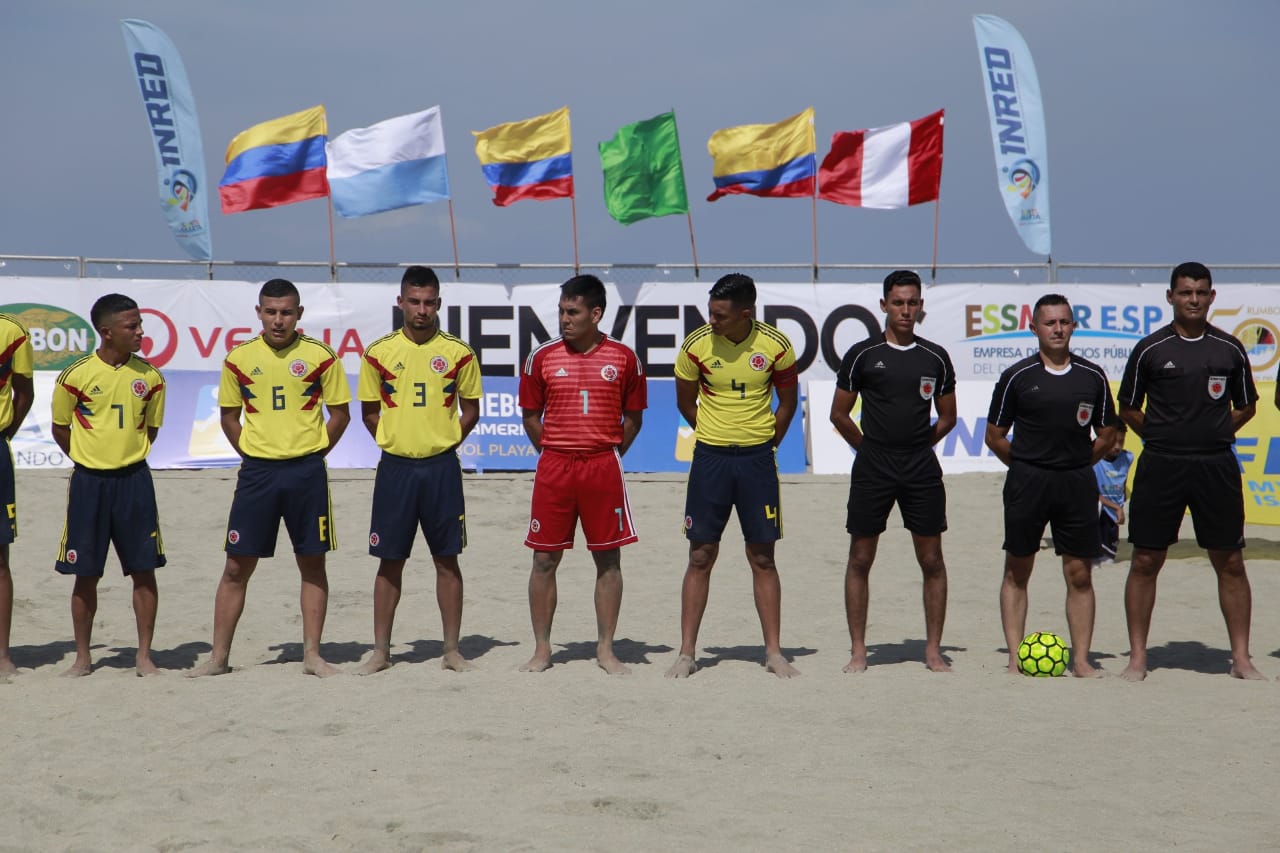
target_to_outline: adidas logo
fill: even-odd
[[[1162,369],[1172,369],[1177,368],[1172,359],[1164,364]]]
[[[94,395],[103,393],[100,387],[95,385],[91,388],[89,393]]]
[[[882,361],[878,361],[873,367],[873,369],[885,369],[885,365]]]
[[[713,369],[720,368],[724,366],[720,359],[716,359],[708,366]]]
[[[558,369],[554,375],[556,377],[566,377],[569,375],[567,371],[563,368]]]
[[[396,371],[400,371],[404,369],[404,366],[402,362],[397,362],[393,368]]]
[[[250,373],[251,376],[262,376],[262,370],[258,367],[255,366]]]
[[[1029,392],[1036,392],[1040,390],[1038,385],[1033,385],[1029,390]]]

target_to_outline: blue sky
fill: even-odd
[[[700,258],[704,263],[808,262],[813,252],[810,202],[739,197],[704,202],[712,186],[706,139],[718,127],[779,120],[813,105],[821,157],[832,132],[908,121],[944,107],[947,111],[939,261],[1035,263],[1007,218],[998,190],[971,15],[998,14],[1020,29],[1035,58],[1047,114],[1055,260],[1085,262],[1276,262],[1274,197],[1280,182],[1274,85],[1280,81],[1280,55],[1269,42],[1280,25],[1280,3],[1176,0],[1040,2],[677,2],[615,3],[384,0],[375,3],[228,0],[202,3],[153,0],[5,0],[0,38],[0,188],[0,253],[182,258],[157,209],[152,146],[118,23],[124,17],[144,18],[166,31],[182,53],[200,112],[208,181],[216,185],[230,137],[253,124],[322,102],[332,134],[437,104],[442,105],[460,255],[470,262],[562,263],[572,260],[569,202],[524,202],[496,209],[478,165],[469,132],[569,105],[572,117],[579,243],[583,263],[687,263],[690,245],[683,216],[620,226],[605,211],[596,145],[623,124],[675,108]],[[920,263],[929,259],[934,211],[931,203],[900,211],[864,211],[821,202],[818,207],[820,260],[825,263]],[[212,197],[211,218],[215,255],[220,260],[325,260],[328,254],[326,205],[322,200],[224,217]],[[444,263],[451,255],[446,207],[439,204],[335,223],[337,257],[347,261]]]

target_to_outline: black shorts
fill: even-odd
[[[1136,547],[1152,550],[1164,550],[1178,541],[1178,533],[1185,510],[1190,509],[1197,543],[1201,548],[1216,550],[1236,550],[1244,547],[1244,502],[1240,467],[1233,451],[1229,449],[1216,454],[1200,455],[1172,455],[1145,449],[1139,456],[1134,477],[1128,520],[1128,541]]]
[[[745,542],[755,544],[772,543],[782,538],[783,532],[779,482],[774,450],[771,443],[749,446],[718,446],[696,442],[688,479],[684,525],[686,537],[693,542],[719,542],[732,510],[736,509]]]
[[[325,461],[318,452],[306,456],[282,460],[246,458],[242,461],[228,521],[225,549],[228,554],[261,557],[274,556],[280,520],[284,521],[296,554],[322,554],[337,548]]]
[[[379,559],[404,560],[410,556],[417,530],[421,529],[433,556],[457,556],[466,545],[465,513],[460,462],[456,452],[451,449],[431,458],[406,458],[383,452],[377,467],[373,492],[368,552]]]
[[[99,578],[103,575],[109,545],[113,544],[124,574],[154,570],[166,564],[151,473],[145,461],[112,471],[99,471],[76,466],[72,472],[69,484],[66,521],[55,568],[59,573]]]
[[[846,530],[855,537],[877,536],[885,530],[892,506],[897,502],[905,527],[912,533],[921,536],[937,536],[947,529],[945,489],[942,478],[942,470],[936,455],[931,447],[895,449],[865,441],[854,459],[847,510]]]
[[[5,437],[0,453],[0,502],[5,510],[4,520],[0,520],[0,545],[8,545],[15,541],[17,536],[16,495],[14,463],[10,441]]]
[[[1003,490],[1005,539],[1003,549],[1016,558],[1038,553],[1046,523],[1050,524],[1056,553],[1093,560],[1100,556],[1102,551],[1098,517],[1098,489],[1092,467],[1064,470],[1050,470],[1014,460],[1008,470]]]

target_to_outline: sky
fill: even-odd
[[[360,4],[335,0],[220,0],[3,0],[0,20],[0,254],[184,259],[159,212],[153,146],[118,21],[142,17],[165,31],[181,52],[197,101],[209,185],[221,178],[227,142],[253,124],[318,104],[327,108],[330,135],[438,104],[442,108],[459,254],[464,262],[561,264],[572,262],[571,209],[568,200],[492,205],[469,132],[568,106],[571,111],[579,252],[582,263],[689,263],[691,246],[685,217],[671,216],[620,226],[605,211],[597,146],[622,125],[675,109],[699,259],[704,264],[808,263],[814,254],[811,201],[737,196],[706,203],[713,182],[706,140],[719,127],[777,121],[813,106],[820,159],[833,132],[904,122],[946,108],[945,151],[940,203],[939,262],[1035,264],[1007,216],[998,188],[982,79],[971,16],[997,14],[1019,29],[1034,56],[1046,111],[1055,261],[1104,263],[1275,262],[1280,157],[1276,157],[1279,2],[1176,0],[805,2],[654,0],[642,3],[383,0]],[[878,212],[819,202],[817,237],[820,263],[923,264],[931,255],[935,205]],[[324,200],[224,216],[210,195],[214,257],[220,260],[328,260],[328,212]],[[435,204],[334,223],[336,258],[353,262],[447,262],[452,258],[447,207]]]

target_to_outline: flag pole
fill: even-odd
[[[933,247],[931,277],[931,284],[936,283],[937,265],[938,246],[940,210],[940,191],[935,199],[935,213],[933,235]]]
[[[326,198],[328,214],[329,251],[330,271],[331,281],[337,281],[336,266],[336,258],[334,240],[334,214],[331,194],[326,194]]]
[[[570,195],[571,203],[571,214],[573,241],[573,263],[575,275],[579,274],[580,267],[579,260],[578,242],[576,224],[576,191]]]
[[[457,246],[456,235],[456,230],[451,196],[447,201],[448,207],[455,272],[455,279],[460,279],[460,269]]]
[[[815,174],[814,183],[814,193],[812,197],[812,218],[813,240],[813,280],[817,282],[819,275],[817,217],[817,177]]]
[[[689,229],[695,278],[700,277],[700,272],[692,223],[691,213],[686,210],[686,215]]]

